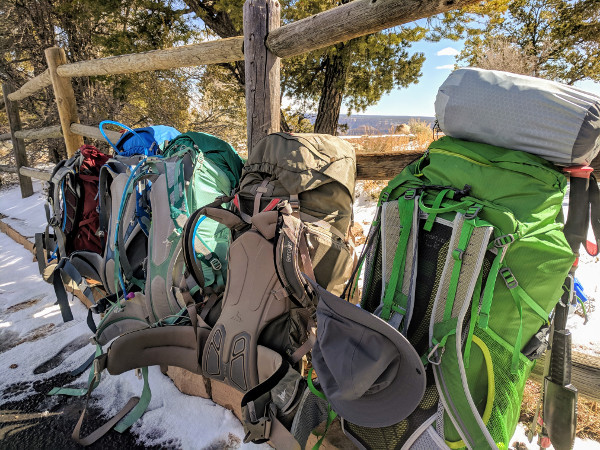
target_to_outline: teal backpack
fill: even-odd
[[[551,312],[561,297],[564,280],[575,259],[563,233],[562,203],[567,179],[550,163],[534,155],[484,144],[444,137],[431,144],[425,155],[405,168],[381,193],[375,218],[362,256],[364,276],[361,307],[385,320],[406,336],[420,355],[426,367],[427,389],[419,407],[404,421],[387,428],[365,428],[343,421],[344,430],[354,441],[367,448],[497,448],[507,448],[518,421],[524,387],[539,349],[532,348],[533,336],[547,324]]]

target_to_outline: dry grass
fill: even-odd
[[[350,138],[348,141],[354,145],[357,153],[394,153],[398,152],[405,153],[417,153],[425,150],[434,138],[432,130],[432,124],[425,122],[411,119],[408,125],[402,124],[403,129],[409,128],[411,134],[395,134],[394,130],[390,130],[390,134],[382,135],[373,134]],[[397,131],[401,127],[396,127]]]
[[[357,154],[366,153],[394,153],[417,154],[424,152],[434,139],[431,123],[411,119],[409,123],[396,127],[396,131],[400,131],[401,126],[403,130],[410,129],[410,134],[366,135],[358,137],[346,138],[354,147]],[[369,194],[373,199],[377,199],[382,189],[387,185],[387,181],[366,180],[362,182],[362,190]]]
[[[596,402],[579,397],[577,407],[577,437],[584,439],[591,439],[596,441],[600,441],[600,405]],[[524,424],[527,431],[529,431],[541,393],[541,386],[531,380],[527,380],[521,407],[520,422]]]

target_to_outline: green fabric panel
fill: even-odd
[[[225,195],[231,191],[233,187],[225,176],[222,170],[210,160],[205,160],[202,167],[194,172],[194,178],[188,187],[187,196],[188,205],[190,213],[211,202],[217,197]],[[208,249],[215,253],[223,265],[223,270],[226,271],[227,263],[227,254],[230,238],[230,234],[229,230],[226,226],[208,218],[202,221],[196,233],[196,239],[200,238]],[[216,281],[215,276],[215,272],[206,264],[202,262],[201,266],[207,285],[211,285]]]

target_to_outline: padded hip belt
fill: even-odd
[[[195,331],[193,326],[172,326],[168,327],[149,328],[124,335],[114,341],[108,352],[107,369],[111,375],[117,375],[133,369],[156,365],[166,365],[180,367],[197,374],[201,373],[198,357],[210,332],[209,328],[197,327]]]

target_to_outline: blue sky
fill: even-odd
[[[434,116],[434,103],[436,94],[439,87],[450,73],[455,63],[455,56],[462,48],[462,43],[449,40],[443,40],[437,43],[425,42],[416,42],[411,48],[412,52],[422,51],[426,57],[422,71],[422,76],[417,84],[405,89],[394,90],[390,94],[386,95],[375,105],[368,108],[363,114],[390,115]],[[600,83],[586,81],[575,85],[580,88],[600,95]],[[348,112],[342,108],[342,114]]]

